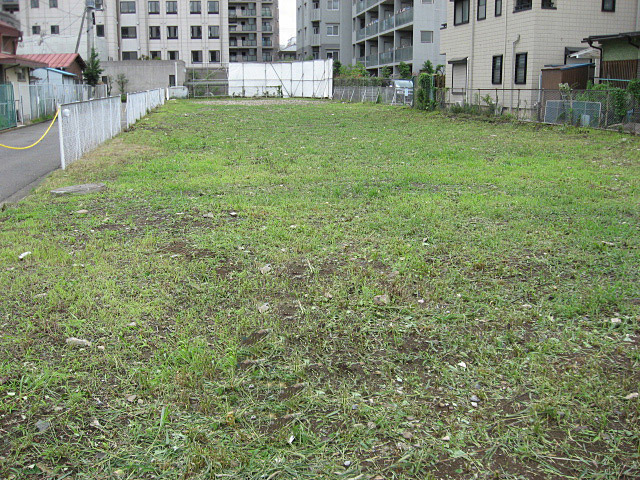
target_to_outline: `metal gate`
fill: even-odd
[[[14,127],[17,125],[16,120],[16,112],[13,87],[11,84],[0,84],[0,130]]]

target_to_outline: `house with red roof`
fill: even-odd
[[[86,64],[78,53],[61,53],[59,54],[23,54],[22,57],[32,61],[45,64],[47,68],[65,72],[75,75],[75,83],[82,83],[83,79],[82,72],[86,68]]]

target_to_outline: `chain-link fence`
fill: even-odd
[[[51,84],[41,85],[31,85],[14,83],[14,91],[16,104],[17,120],[21,123],[31,123],[48,118],[54,114],[58,105],[74,102],[84,101],[96,98],[105,98],[107,95],[107,89],[106,85],[100,85],[93,87],[86,85],[55,85]]]
[[[16,117],[16,110],[14,104],[14,92],[11,84],[0,84],[0,130],[11,128],[17,126]]]
[[[223,96],[229,96],[228,68],[219,67],[221,68],[210,68],[188,69],[186,75],[185,85],[188,89],[190,97],[197,98],[205,98]]]
[[[345,102],[369,102],[394,105],[406,105],[411,106],[413,103],[414,85],[412,80],[406,80],[370,77],[364,77],[360,78],[335,78],[333,85],[333,99]]]
[[[164,89],[156,89],[152,90],[127,94],[126,109],[126,123],[127,129],[138,120],[147,114],[151,110],[165,103],[166,93]]]
[[[600,87],[586,90],[510,89],[477,89],[471,90],[451,89],[438,91],[439,106],[455,113],[466,113],[491,116],[509,115],[519,120],[557,124],[567,124],[577,126],[588,126],[594,128],[616,128],[635,132],[640,130],[640,103],[629,91],[619,88],[609,88]]]
[[[121,98],[119,96],[80,102],[60,104],[59,131],[61,162],[61,166],[64,170],[67,165],[80,158],[85,153],[97,147],[102,143],[120,133],[122,129],[121,120]]]

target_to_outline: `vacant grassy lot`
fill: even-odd
[[[65,171],[56,173],[32,197],[0,214],[0,478],[327,479],[636,479],[640,474],[640,267],[640,141],[617,133],[459,120],[392,107],[327,103],[263,104],[197,103],[172,103]],[[53,197],[51,187],[105,181],[106,191],[86,196]],[[87,347],[67,345],[69,336],[91,341]]]

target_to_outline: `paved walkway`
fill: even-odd
[[[26,196],[43,180],[46,175],[60,167],[60,160],[58,130],[57,120],[56,123],[46,137],[37,146],[27,150],[11,150],[0,147],[0,202],[15,202]],[[44,123],[16,129],[6,132],[0,132],[0,143],[12,146],[21,147],[29,145],[37,141],[49,126],[50,120]]]

